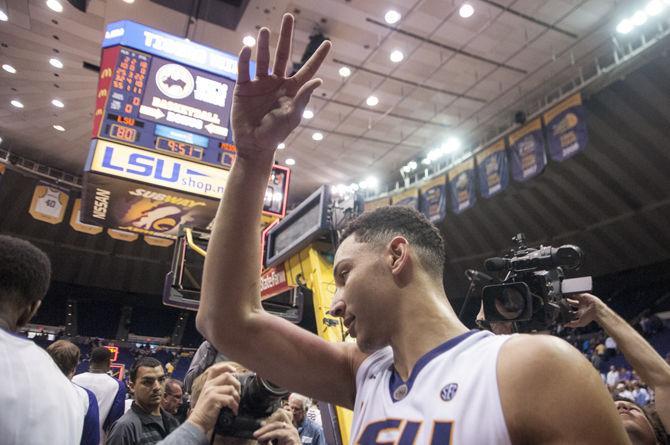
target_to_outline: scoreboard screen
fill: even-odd
[[[98,98],[94,123],[93,137],[141,148],[170,153],[175,156],[226,168],[231,166],[235,156],[229,124],[233,90],[235,84],[237,60],[235,56],[128,21],[108,24],[103,45],[101,72],[98,87]]]

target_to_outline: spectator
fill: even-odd
[[[0,234],[0,368],[3,372],[3,389],[0,393],[0,404],[4,413],[0,416],[0,441],[5,445],[76,444],[81,443],[85,417],[89,407],[89,398],[78,391],[44,350],[31,341],[16,335],[17,330],[27,324],[39,308],[49,286],[51,269],[49,260],[45,253],[27,241]]]
[[[215,363],[228,361],[227,357],[217,351],[209,341],[205,340],[199,346],[192,359],[188,370],[184,379],[184,387],[185,391],[191,393],[191,388],[193,381],[207,369]]]
[[[166,365],[166,372],[168,377],[171,377],[173,373],[175,368],[172,362],[170,361],[168,361]]]
[[[302,444],[325,445],[325,441],[323,429],[317,424],[306,417],[306,414],[309,408],[309,399],[297,393],[292,393],[289,397],[289,407],[293,415],[293,425],[297,428]]]
[[[598,354],[601,358],[605,358],[606,349],[604,344],[602,342],[598,342],[598,343],[594,349],[597,355]]]
[[[632,371],[627,369],[624,367],[620,367],[619,372],[620,380],[628,381],[633,380],[633,376]]]
[[[614,365],[611,365],[607,374],[606,381],[607,384],[610,389],[611,390],[615,388],[617,384],[620,380],[620,376],[619,373]]]
[[[649,404],[651,399],[650,395],[645,386],[638,381],[633,381],[633,394],[635,403],[641,406],[645,406]]]
[[[162,408],[169,413],[174,416],[177,414],[178,409],[182,402],[183,393],[182,384],[179,380],[173,379],[168,379],[165,383],[165,389],[163,397],[161,403]]]
[[[89,371],[78,375],[74,376],[73,381],[77,384],[93,392],[96,396],[98,405],[100,433],[100,445],[104,444],[105,435],[113,423],[123,415],[124,411],[124,403],[126,395],[126,388],[124,383],[119,381],[108,375],[111,366],[112,354],[110,350],[105,347],[98,346],[92,349],[89,361]]]
[[[308,410],[306,415],[309,420],[315,423],[322,428],[322,422],[321,413],[316,401],[312,399]]]
[[[179,426],[177,420],[160,407],[164,390],[165,376],[163,368],[160,362],[154,358],[148,357],[142,357],[135,362],[130,372],[130,385],[135,395],[135,399],[128,411],[112,425],[107,441],[107,445],[127,445],[134,444],[153,445],[166,437]]]
[[[617,384],[615,390],[615,394],[617,397],[632,401],[634,401],[634,397],[633,393],[631,389],[627,383],[622,381]]]
[[[616,356],[617,352],[617,344],[615,340],[610,336],[608,336],[605,341],[605,345],[608,359],[613,357]]]
[[[68,379],[72,380],[80,359],[80,351],[78,347],[69,341],[63,340],[58,340],[48,346],[47,351],[56,364]],[[89,390],[73,383],[74,387],[80,392],[81,396],[88,398],[88,410],[84,419],[84,425],[80,445],[98,445],[100,442],[100,435],[98,406],[95,394]]]

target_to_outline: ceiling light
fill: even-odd
[[[404,58],[404,54],[399,50],[393,50],[390,55],[390,59],[392,62],[397,63],[401,62]]]
[[[459,150],[461,146],[461,142],[458,138],[452,137],[450,137],[443,145],[441,148],[444,153],[447,154],[453,153]]]
[[[428,158],[425,158],[421,161],[423,165],[430,165],[432,161]]]
[[[63,11],[63,7],[61,3],[57,0],[47,0],[46,3],[47,7],[54,11],[59,13]]]
[[[415,170],[417,167],[417,163],[414,161],[410,161],[407,165],[411,170]]]
[[[281,142],[283,143],[278,144],[277,149],[282,150],[286,148],[285,143]]]
[[[22,104],[19,100],[17,100],[15,99],[10,102],[11,104],[12,105],[17,108],[24,108],[23,102]]]
[[[320,141],[324,138],[323,134],[319,132],[316,132],[312,134],[312,139],[315,141]]]
[[[379,99],[375,96],[371,95],[366,99],[366,103],[367,105],[372,107],[377,105],[379,103]]]
[[[295,161],[293,158],[288,158],[285,160],[285,164],[289,166],[291,166],[295,165],[296,162]]]
[[[655,16],[661,13],[665,7],[661,1],[659,0],[652,0],[646,5],[645,10],[646,14],[650,16]]]
[[[647,14],[643,11],[639,10],[641,11],[636,11],[634,15],[632,16],[631,20],[634,25],[639,26],[643,24],[647,21]]]
[[[3,140],[1,136],[0,139],[0,144],[1,144]]]
[[[2,67],[4,70],[12,74],[14,74],[16,73],[16,69],[12,66],[8,64],[3,64]]]
[[[402,16],[401,15],[398,11],[394,10],[391,10],[387,11],[384,17],[385,21],[389,24],[394,24],[398,22],[400,20]]]
[[[303,113],[303,118],[307,119],[311,119],[314,117],[314,113],[310,110],[306,109]]]
[[[132,4],[136,1],[134,0],[123,0],[125,3]]]
[[[256,40],[253,36],[249,35],[246,35],[243,39],[243,43],[245,46],[252,47],[256,44]]]
[[[62,108],[64,107],[64,103],[61,101],[57,99],[53,99],[51,102],[55,107]]]
[[[59,59],[55,58],[51,58],[50,57],[49,62],[53,67],[60,69],[62,69],[64,65],[63,64]]]
[[[378,184],[378,182],[377,178],[370,176],[358,184],[361,189],[372,189],[377,188]]]
[[[344,66],[339,69],[339,75],[342,77],[348,77],[351,75],[351,71],[349,67]]]
[[[468,18],[472,16],[474,14],[474,10],[473,6],[467,3],[465,3],[460,7],[459,11],[459,15],[463,18]]]
[[[59,125],[53,125],[53,128],[58,131],[63,132],[65,131],[65,128],[63,126]]]
[[[8,21],[8,17],[6,13],[2,10],[0,10],[0,21]]]
[[[616,28],[617,32],[621,33],[622,34],[626,34],[633,30],[634,26],[632,22],[628,19],[624,19],[619,22],[619,23]]]

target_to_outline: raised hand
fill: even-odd
[[[229,364],[225,363],[218,363],[209,368],[206,372],[207,373],[206,382],[203,387],[191,414],[187,420],[199,427],[207,434],[213,429],[216,423],[220,410],[225,407],[230,408],[236,415],[239,408],[240,398],[240,383],[233,375],[235,368]]]
[[[234,93],[231,121],[234,139],[240,157],[250,158],[261,156],[272,155],[278,144],[283,141],[299,123],[303,112],[313,92],[322,82],[320,78],[313,78],[329,51],[331,45],[329,41],[323,42],[311,57],[295,75],[286,78],[286,70],[290,57],[294,18],[289,14],[284,14],[273,67],[272,74],[268,73],[270,60],[269,49],[270,30],[264,27],[258,32],[256,78],[251,80],[249,74],[250,47],[244,47],[239,54],[238,69],[238,77]]]
[[[573,313],[574,319],[570,322],[564,325],[572,328],[583,327],[596,320],[597,314],[598,306],[603,304],[599,298],[589,293],[582,293],[569,296],[567,300],[573,309]]]

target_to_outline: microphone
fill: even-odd
[[[505,258],[495,257],[485,260],[485,269],[489,272],[493,272],[502,270],[508,268],[510,264],[510,260]]]

